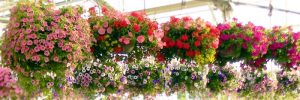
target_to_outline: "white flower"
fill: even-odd
[[[196,73],[199,75],[201,75],[201,72],[199,71]]]
[[[134,79],[137,79],[138,77],[139,76],[134,76]]]
[[[101,77],[104,77],[105,75],[105,73],[103,73],[102,72]]]
[[[179,73],[177,72],[174,73],[176,74],[174,75],[179,76]]]
[[[97,58],[96,61],[99,62],[101,61]]]
[[[111,67],[111,71],[113,72],[114,71],[114,67]]]
[[[148,76],[147,75],[147,79],[150,79],[152,77]]]
[[[198,84],[198,83],[194,83],[194,85],[197,89],[199,85]]]
[[[98,64],[99,63],[95,62],[94,61],[93,66],[97,66]]]
[[[85,69],[88,71],[91,69],[89,68]]]
[[[85,72],[87,71],[84,69],[82,69],[83,74]]]
[[[145,78],[143,81],[143,84],[147,84],[147,80]]]
[[[67,67],[70,67],[71,65],[71,63],[67,63]]]

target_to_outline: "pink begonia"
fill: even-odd
[[[146,40],[145,39],[144,35],[141,35],[137,37],[137,39],[138,43],[142,43]]]

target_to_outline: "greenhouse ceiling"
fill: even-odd
[[[238,18],[240,21],[245,22],[251,21],[252,22],[266,27],[270,27],[276,25],[286,26],[289,25],[293,26],[295,30],[300,30],[300,20],[297,19],[300,18],[300,7],[297,5],[300,1],[296,0],[228,0],[230,1],[224,0],[51,0],[55,3],[57,7],[68,6],[74,6],[78,5],[83,6],[86,10],[91,7],[98,5],[103,6],[107,6],[108,8],[118,10],[123,12],[140,11],[144,11],[148,14],[150,18],[155,19],[159,22],[163,22],[169,20],[170,16],[182,17],[183,16],[190,16],[194,18],[199,17],[215,24],[219,23],[224,21],[224,12],[227,19],[231,19],[233,17]],[[9,9],[15,5],[18,0],[2,0],[0,3],[0,29],[2,30],[9,21]]]

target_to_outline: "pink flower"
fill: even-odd
[[[138,43],[143,43],[145,41],[145,37],[142,35],[138,36],[137,39]]]
[[[50,52],[48,51],[44,51],[44,55],[47,56],[51,55],[50,54]]]
[[[59,62],[59,58],[56,56],[54,56],[53,59],[53,61],[58,62]]]
[[[49,62],[49,58],[48,57],[44,57],[46,58],[44,59],[46,63]]]
[[[157,44],[160,49],[162,49],[165,45],[166,47],[166,43],[161,41],[158,41]]]
[[[123,43],[127,45],[130,43],[130,38],[124,38]]]
[[[39,52],[40,50],[40,49],[37,45],[34,49],[35,52]]]
[[[68,60],[72,60],[72,55],[70,54],[67,55]]]
[[[31,46],[33,43],[31,40],[28,40],[27,43],[27,45]]]
[[[148,39],[151,43],[152,42],[154,37],[153,36],[153,35],[149,36],[148,35]]]
[[[108,26],[108,22],[104,22],[103,25],[104,28],[107,28]]]
[[[39,61],[40,59],[39,55],[34,55],[36,56],[32,56],[32,61]]]
[[[132,32],[128,32],[128,36],[130,37],[134,37],[133,36]]]
[[[100,35],[104,35],[105,33],[105,29],[101,27],[98,31],[98,32]]]
[[[110,27],[107,28],[107,33],[111,34],[112,32],[112,28]]]

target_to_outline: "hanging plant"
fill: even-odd
[[[210,63],[214,61],[215,50],[218,46],[219,40],[219,34],[220,34],[217,28],[212,25],[208,22],[204,22],[202,19],[198,18],[195,20],[189,17],[184,17],[180,19],[179,18],[171,17],[170,21],[162,24],[162,28],[164,31],[164,35],[163,40],[166,44],[157,57],[161,60],[167,60],[169,61],[174,58],[178,58],[189,61],[194,60],[201,65],[204,65]]]
[[[234,92],[236,91],[238,87],[238,82],[241,81],[237,78],[239,78],[239,75],[236,70],[233,69],[232,66],[227,66],[219,68],[216,68],[216,66],[212,67],[210,67],[210,69],[207,75],[208,82],[207,82],[206,86],[212,93],[217,94],[223,92]]]
[[[164,92],[164,81],[165,83],[164,74],[164,65],[156,63],[150,63],[155,61],[153,60],[155,59],[143,59],[143,61],[137,62],[133,64],[129,64],[125,74],[124,77],[126,78],[127,82],[125,89],[131,93],[136,96],[140,94],[144,95],[145,96],[155,96]]]
[[[24,90],[28,93],[27,96],[34,97],[42,93],[50,98],[55,97],[62,96],[61,92],[66,90],[66,77],[72,76],[72,70],[76,68],[76,64],[87,57],[90,50],[91,38],[89,31],[88,23],[84,19],[79,16],[83,13],[81,7],[74,8],[68,7],[57,10],[54,10],[51,5],[46,5],[42,3],[36,4],[24,1],[26,2],[18,2],[16,6],[11,9],[11,19],[4,34],[3,33],[2,56],[4,64],[8,66],[17,72],[19,78],[18,82]]]
[[[236,18],[234,21],[230,23],[220,24],[219,23],[218,28],[221,32],[220,40],[220,44],[218,50],[216,63],[222,66],[226,65],[227,62],[233,62],[243,60],[245,60],[246,64],[250,65],[256,68],[262,68],[264,65],[263,61],[264,62],[266,62],[266,59],[264,57],[267,52],[268,48],[269,42],[268,43],[267,31],[264,27],[260,26],[256,26],[252,23],[250,22],[244,25],[242,23],[238,23]]]
[[[122,93],[124,89],[124,84],[126,84],[123,77],[124,69],[121,67],[116,63],[112,61],[108,60],[102,62],[102,61],[98,59],[94,61],[92,61],[89,63],[84,63],[82,66],[84,67],[80,67],[76,69],[74,73],[75,77],[74,88],[84,95],[86,97],[92,99],[101,94],[103,95],[118,94]]]
[[[187,92],[192,95],[196,95],[200,92],[205,90],[204,89],[206,82],[206,78],[205,76],[207,73],[206,69],[202,67],[198,67],[194,61],[194,63],[190,63],[182,64],[177,60],[172,60],[170,64],[169,63],[167,69],[166,74],[167,72],[166,79],[167,79],[166,83],[167,85],[166,90],[167,94],[174,93],[176,92],[183,93]]]
[[[290,96],[296,97],[299,96],[300,88],[300,76],[298,72],[298,75],[296,70],[293,70],[288,72],[283,70],[281,71],[276,73],[278,82],[277,89],[276,93],[279,95]]]
[[[274,96],[273,92],[274,93],[276,91],[277,85],[276,79],[273,78],[275,77],[271,75],[273,74],[268,74],[257,70],[253,71],[253,69],[249,68],[251,66],[248,66],[248,68],[243,70],[242,71],[242,78],[244,78],[242,82],[238,84],[240,84],[239,90],[238,88],[237,92],[238,92],[243,96],[247,97],[248,96],[252,96],[258,98],[262,98],[270,96]]]
[[[95,56],[100,59],[104,59],[111,58],[113,54],[127,54],[129,57],[129,59],[140,59],[145,56],[147,56],[152,53],[156,52],[158,47],[162,48],[162,43],[160,40],[162,37],[162,32],[158,31],[158,27],[156,22],[149,20],[143,12],[139,12],[123,13],[117,11],[109,10],[105,7],[102,7],[102,16],[97,16],[95,12],[95,8],[91,8],[89,12],[91,15],[89,19],[90,26],[92,30],[93,35],[96,40],[93,46],[93,52]]]

